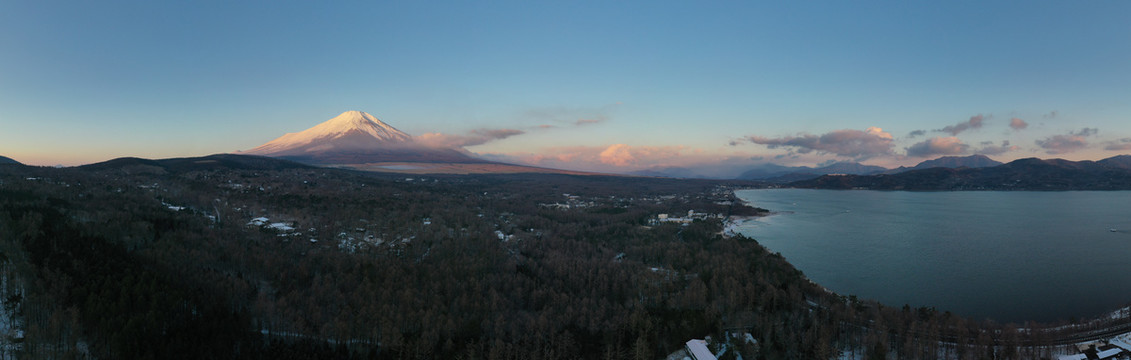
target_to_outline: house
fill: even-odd
[[[1123,334],[1125,335],[1118,336],[1110,340],[1109,343],[1111,345],[1122,349],[1125,351],[1131,351],[1131,335],[1127,334]]]
[[[705,340],[697,339],[693,339],[686,342],[685,346],[688,352],[691,356],[693,360],[717,360],[717,358],[707,347],[707,343]]]
[[[1102,360],[1105,359],[1109,359],[1114,358],[1118,355],[1124,350],[1116,347],[1113,347],[1106,350],[1102,350],[1097,352],[1097,357]]]

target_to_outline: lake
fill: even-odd
[[[1104,192],[929,192],[770,189],[737,191],[736,196],[755,206],[775,211],[774,215],[743,222],[738,231],[759,241],[772,252],[779,252],[812,280],[836,293],[874,299],[890,306],[929,306],[969,317],[994,319],[999,322],[1048,321],[1099,316],[1131,302],[1131,191]]]

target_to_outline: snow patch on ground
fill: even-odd
[[[288,224],[288,223],[279,222],[277,223],[273,223],[268,226],[270,228],[279,231],[284,232],[288,232],[293,231],[296,229]]]

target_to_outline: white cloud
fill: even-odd
[[[438,133],[428,133],[414,137],[414,141],[431,147],[450,148],[455,148],[478,145],[497,140],[499,140],[526,133],[524,131],[511,129],[479,129],[470,131],[464,135],[457,135]]]

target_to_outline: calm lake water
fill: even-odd
[[[995,319],[1000,322],[1046,321],[1097,316],[1131,303],[1131,192],[910,192],[773,189],[737,191],[737,196],[755,206],[768,209],[778,214],[742,223],[738,231],[757,240],[772,251],[778,252],[815,282],[837,293],[875,299],[889,306],[931,306],[970,317]]]

